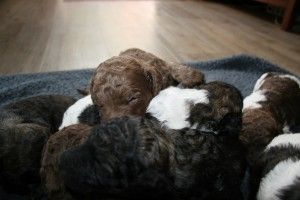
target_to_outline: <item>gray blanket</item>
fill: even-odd
[[[25,74],[0,77],[0,107],[8,103],[32,96],[44,94],[59,94],[72,96],[78,98],[80,97],[76,89],[84,89],[89,83],[90,78],[94,70],[74,70],[72,71],[65,71],[45,73]],[[242,94],[245,96],[249,94],[252,90],[255,82],[261,74],[271,71],[279,71],[286,72],[286,71],[271,63],[262,59],[245,55],[239,55],[231,57],[216,60],[201,62],[187,63],[188,65],[204,72],[206,77],[207,82],[215,80],[223,81],[232,84],[241,90]]]

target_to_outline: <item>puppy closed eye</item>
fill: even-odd
[[[137,94],[129,95],[127,98],[127,102],[130,103],[134,103],[138,101],[139,99],[139,93],[135,93]]]
[[[130,102],[133,102],[137,100],[137,97],[133,96],[129,96],[128,98],[127,96],[127,100],[130,104]]]

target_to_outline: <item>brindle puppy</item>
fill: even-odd
[[[39,172],[42,149],[48,137],[53,133],[57,131],[62,119],[63,114],[68,107],[73,104],[75,100],[69,97],[56,95],[47,95],[28,98],[8,105],[2,108],[0,114],[0,174],[3,186],[4,189],[10,192],[25,194],[32,192],[30,188],[32,184],[38,184],[40,181]]]
[[[242,146],[238,139],[238,134],[217,135],[192,129],[172,130],[163,128],[160,122],[153,118],[127,118],[115,119],[107,123],[94,127],[87,141],[81,145],[66,151],[61,155],[59,165],[60,175],[66,186],[71,192],[73,196],[82,199],[180,199],[242,199],[240,186],[245,170],[245,163]]]

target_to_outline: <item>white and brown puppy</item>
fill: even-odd
[[[154,98],[153,98],[148,107],[147,112],[148,113],[158,119],[164,125],[171,129],[179,129],[188,128],[197,129],[206,132],[212,132],[216,134],[220,134],[229,132],[240,131],[242,122],[241,119],[242,101],[242,97],[239,91],[234,87],[228,84],[220,82],[212,82],[201,86],[196,89],[186,89],[174,87],[170,87],[162,91]]]
[[[265,147],[269,144],[272,139],[278,135],[283,133],[283,131],[289,131],[289,127],[296,125],[300,123],[300,82],[296,77],[289,75],[285,75],[277,73],[266,73],[259,78],[255,85],[253,93],[244,99],[243,116],[243,130],[240,138],[249,151],[248,156],[250,160],[255,159],[255,155],[259,155],[259,152],[263,151]]]
[[[63,129],[65,127],[76,124],[81,123],[86,124],[92,126],[97,124],[101,122],[101,117],[96,107],[93,103],[91,98],[91,94],[86,96],[78,100],[65,111],[67,112],[64,113],[62,122],[59,128],[59,130]]]
[[[248,96],[244,99],[243,116],[243,128],[239,138],[247,149],[247,158],[250,168],[251,178],[251,194],[252,198],[255,198],[261,178],[261,168],[258,164],[261,154],[265,149],[267,145],[271,142],[273,138],[286,132],[289,132],[289,128],[300,123],[300,117],[298,113],[300,112],[300,95],[299,80],[294,76],[275,73],[265,73],[256,82],[253,93]]]
[[[300,137],[300,133],[295,134],[285,134],[275,137],[267,147],[261,156],[260,164],[263,169],[262,172],[262,177],[259,188],[257,196],[257,200],[293,200],[300,199]]]

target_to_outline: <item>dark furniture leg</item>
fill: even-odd
[[[288,2],[285,9],[284,14],[283,20],[282,23],[282,29],[285,30],[289,30],[292,26],[294,20],[296,8],[296,1],[298,0],[288,0]]]

